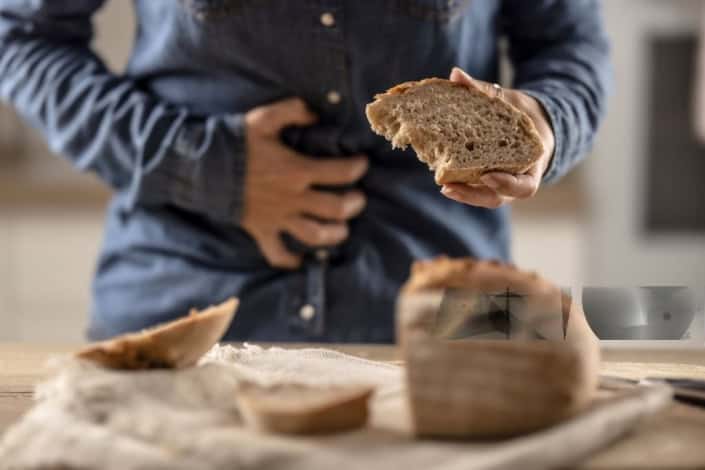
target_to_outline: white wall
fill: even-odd
[[[126,64],[129,56],[133,38],[136,32],[132,5],[132,1],[118,0],[109,0],[97,16],[95,22],[96,37],[94,42],[95,48],[110,67],[114,70],[122,70]]]
[[[0,232],[0,245],[4,261],[0,266],[0,340],[9,340],[61,342],[81,341],[84,335],[89,305],[90,283],[101,237],[101,211],[91,210],[34,210],[0,212],[0,223],[3,228]]]
[[[90,283],[102,234],[103,213],[92,203],[80,208],[63,207],[53,204],[45,208],[35,206],[15,208],[6,201],[0,201],[0,341],[28,341],[77,342],[83,340],[90,300]],[[121,0],[111,0],[97,16],[95,49],[113,70],[121,70],[126,63],[134,31],[132,16],[132,2]],[[90,188],[94,183],[90,176],[76,174],[67,162],[46,152],[44,144],[38,140],[30,141],[30,156],[23,156],[23,165],[16,170],[15,180],[28,185],[75,186]]]
[[[11,249],[9,242],[9,225],[0,211],[0,341],[10,340],[15,337],[16,333],[15,321],[16,317],[12,309],[11,294],[12,285],[11,282],[11,272],[9,264]]]
[[[702,0],[608,0],[604,2],[608,30],[612,38],[615,69],[615,90],[610,102],[608,115],[600,135],[594,157],[586,165],[591,212],[590,222],[586,227],[586,265],[585,278],[587,283],[604,285],[675,284],[705,288],[705,235],[646,236],[641,230],[644,201],[642,196],[646,179],[646,166],[648,122],[643,118],[647,115],[649,80],[643,72],[649,66],[645,40],[649,34],[660,33],[674,34],[698,31]],[[663,158],[677,158],[673,154]]]
[[[546,278],[562,286],[570,287],[582,285],[584,280],[585,262],[584,256],[586,243],[582,218],[578,216],[570,216],[565,214],[555,217],[549,215],[541,216],[517,214],[513,220],[513,255],[515,264],[523,269],[536,271]]]

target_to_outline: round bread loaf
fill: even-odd
[[[518,270],[513,266],[495,262],[442,258],[416,263],[399,297],[397,317],[399,338],[407,372],[408,395],[415,434],[423,436],[492,438],[512,436],[544,428],[576,414],[589,405],[597,388],[599,361],[599,346],[580,309],[557,287],[535,274]],[[448,289],[465,289],[468,300],[466,314],[483,314],[474,310],[473,297],[510,293],[522,296],[523,307],[513,314],[521,316],[523,323],[536,326],[536,335],[513,340],[483,339],[448,339],[436,334],[436,326],[444,296]]]

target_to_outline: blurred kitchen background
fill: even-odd
[[[683,285],[705,289],[705,143],[698,142],[696,128],[705,136],[705,93],[699,92],[698,83],[705,85],[705,74],[698,79],[698,46],[705,3],[700,0],[604,0],[604,11],[612,40],[616,82],[607,117],[592,156],[575,172],[559,184],[545,189],[534,200],[517,204],[514,213],[514,255],[518,266],[537,270],[564,286],[596,285],[600,286]],[[57,343],[82,340],[86,322],[91,276],[102,235],[103,209],[110,195],[93,176],[77,173],[61,158],[52,156],[35,133],[22,125],[7,108],[0,107],[0,341],[45,341]],[[96,48],[113,70],[121,70],[128,57],[133,29],[131,1],[110,0],[96,20]]]

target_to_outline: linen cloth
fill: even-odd
[[[512,440],[493,442],[429,441],[412,439],[405,401],[403,367],[367,360],[324,349],[287,350],[246,345],[242,348],[215,346],[197,367],[174,371],[123,372],[107,370],[68,357],[53,361],[53,375],[36,389],[37,405],[0,439],[0,469],[36,470],[50,468],[125,470],[198,469],[357,469],[372,470],[393,468],[418,469],[463,469],[560,468],[574,463],[618,438],[645,416],[655,412],[670,402],[670,389],[663,387],[638,389],[600,400],[590,411],[551,429]],[[377,390],[371,404],[371,417],[368,427],[357,431],[328,436],[294,437],[263,434],[243,427],[236,405],[236,384],[243,379],[265,384],[296,382],[310,384],[373,384]]]

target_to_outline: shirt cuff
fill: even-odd
[[[555,142],[554,152],[548,167],[545,171],[542,179],[542,183],[549,184],[556,182],[563,174],[561,162],[563,157],[563,153],[566,135],[566,130],[563,122],[561,118],[562,113],[560,108],[554,99],[547,93],[534,90],[520,88],[519,90],[527,95],[531,96],[539,102],[545,111],[549,119],[549,123],[553,131]]]
[[[235,224],[239,223],[243,210],[243,198],[246,167],[245,130],[243,114],[231,116],[220,116],[192,122],[184,122],[167,147],[167,154],[157,167],[145,175],[140,186],[143,194],[139,199],[140,203],[149,203],[172,204],[184,209],[204,214],[219,222]]]

